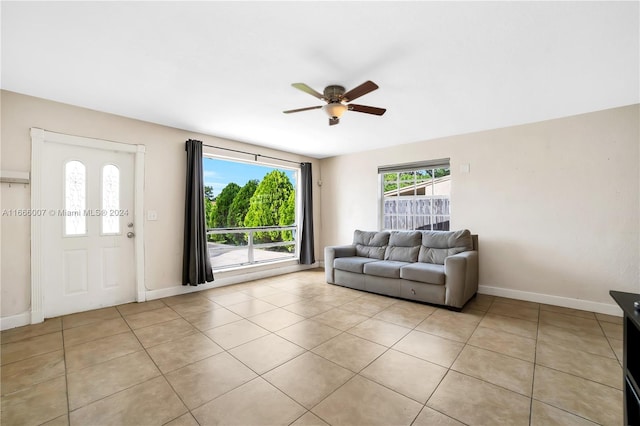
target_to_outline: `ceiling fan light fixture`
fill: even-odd
[[[338,102],[327,103],[323,108],[328,115],[332,118],[340,118],[343,114],[348,108],[345,104]]]

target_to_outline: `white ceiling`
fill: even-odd
[[[14,2],[2,1],[2,67],[1,84],[3,89],[175,127],[274,148],[318,158],[494,128],[509,126],[639,103],[639,2],[357,2]],[[320,91],[328,84],[339,84],[351,89],[367,80],[375,81],[381,88],[358,99],[357,103],[388,108],[383,117],[347,111],[337,126],[330,127],[322,109],[286,115],[283,110],[322,104],[319,100],[289,86],[301,81]]]

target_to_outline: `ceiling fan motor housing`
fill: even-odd
[[[342,86],[336,85],[330,85],[325,88],[323,95],[324,99],[329,103],[341,102],[346,89]]]

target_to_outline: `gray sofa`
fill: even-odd
[[[441,305],[459,310],[476,294],[478,287],[478,264],[477,235],[472,235],[468,230],[452,231],[390,231],[370,232],[355,230],[352,245],[325,247],[325,273],[327,282],[360,290]]]

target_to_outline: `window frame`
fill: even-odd
[[[385,197],[385,182],[384,175],[397,172],[398,176],[397,182],[399,191],[400,174],[405,173],[412,173],[423,170],[431,170],[432,174],[431,183],[432,193],[434,193],[436,183],[435,170],[444,168],[449,170],[450,180],[452,170],[450,162],[450,158],[443,158],[441,159],[431,160],[409,163],[382,166],[378,167],[378,229],[383,230],[401,230],[396,227],[385,228],[385,200],[389,197]],[[428,216],[430,219],[430,226],[433,227],[437,222],[432,219],[443,216],[448,217],[449,229],[451,229],[451,190],[449,190],[448,198],[449,202],[449,209],[448,214],[434,214],[432,207]],[[414,173],[413,183],[414,189],[414,194],[409,196],[405,198],[422,199],[430,197],[426,195],[417,195],[417,181]],[[412,219],[417,216],[413,213]],[[430,202],[431,206],[434,205]]]
[[[271,265],[284,262],[298,261],[300,256],[301,232],[302,202],[301,166],[284,165],[277,160],[269,161],[261,161],[257,156],[250,160],[233,156],[216,154],[209,152],[203,152],[203,160],[210,159],[244,164],[252,166],[260,166],[275,169],[295,172],[292,181],[295,193],[295,219],[293,225],[282,225],[285,226],[295,226],[293,243],[296,249],[287,256],[274,260],[256,261],[250,253],[246,262],[217,268],[212,264],[213,271],[222,272],[240,270],[260,266]],[[207,228],[207,235],[211,229],[228,229],[226,228]],[[239,247],[247,247],[248,250],[255,250],[252,244],[251,248],[244,246]],[[203,175],[203,186],[207,186],[204,181],[204,172]],[[254,228],[246,228],[249,230]]]

